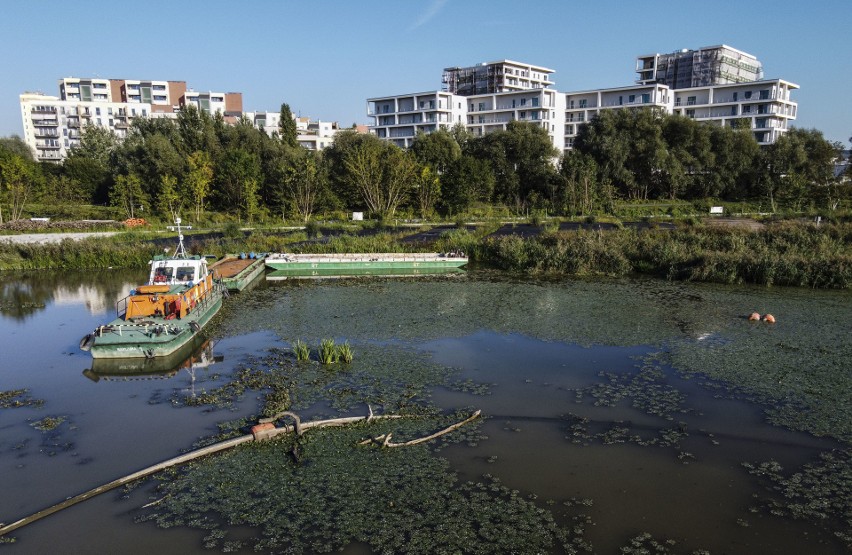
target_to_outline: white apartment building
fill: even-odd
[[[23,125],[23,139],[33,151],[36,161],[61,161],[67,157],[71,149],[79,144],[82,129],[88,125],[95,125],[110,129],[120,139],[125,138],[130,124],[135,117],[150,117],[152,113],[151,105],[142,103],[132,105],[120,102],[102,101],[63,100],[54,96],[25,93],[20,96],[20,101]]]
[[[790,93],[800,87],[796,84],[780,79],[773,79],[733,84],[679,89],[672,91],[674,102],[670,112],[697,120],[725,126],[733,125],[742,122],[747,123],[759,144],[764,145],[772,144],[789,129],[789,123],[797,117],[797,104],[791,100]]]
[[[509,121],[528,121],[541,126],[548,132],[555,147],[561,151],[571,150],[581,126],[603,110],[653,108],[716,125],[748,125],[758,143],[764,145],[772,144],[787,130],[797,114],[797,106],[789,94],[799,86],[783,79],[764,79],[762,66],[755,56],[725,45],[637,57],[638,84],[621,87],[561,93],[552,88],[551,69],[508,60],[461,68],[444,68],[442,81],[446,90],[371,98],[367,99],[367,114],[373,121],[369,127],[371,134],[405,148],[411,146],[418,132],[428,133],[461,122],[476,136],[506,129]]]
[[[403,148],[410,147],[418,132],[430,133],[441,128],[448,129],[457,123],[465,124],[467,115],[467,104],[468,98],[447,92],[437,91],[382,97],[371,98],[367,100],[367,114],[375,121],[370,127],[370,132]]]
[[[111,130],[119,140],[125,138],[133,118],[175,117],[182,107],[192,105],[210,113],[221,112],[227,122],[235,122],[242,114],[242,93],[196,92],[187,88],[185,81],[153,81],[68,77],[58,80],[59,97],[35,93],[20,94],[20,100],[24,139],[33,151],[35,158],[40,161],[61,161],[67,157],[71,149],[79,144],[82,129],[89,125],[95,125]]]
[[[655,107],[666,113],[679,115],[716,125],[727,126],[747,124],[759,144],[764,145],[772,144],[789,128],[789,124],[797,116],[797,105],[790,97],[791,91],[800,88],[796,84],[779,79],[731,84],[674,89],[662,84],[635,85],[617,88],[565,93],[566,102],[565,121],[565,149],[570,150],[581,125],[603,110],[614,109]]]
[[[508,60],[502,60],[465,67],[444,68],[442,80],[446,90],[371,98],[367,100],[367,114],[374,119],[369,131],[377,136],[404,148],[410,147],[418,132],[429,133],[441,128],[448,129],[458,123],[462,124],[476,136],[506,129],[510,121],[526,121],[539,125],[547,131],[556,147],[562,150],[564,143],[562,120],[564,116],[564,99],[556,90],[548,88],[554,84],[549,78],[554,71],[544,67]]]

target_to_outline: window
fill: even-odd
[[[746,91],[744,94],[745,99],[751,99],[752,97],[752,91]]]
[[[520,111],[519,116],[520,119],[525,119],[526,117],[526,111]]]
[[[538,107],[539,105],[539,99],[537,98],[533,98],[532,101],[532,106],[534,107]]]
[[[642,96],[642,103],[650,103],[650,93],[643,93]]]
[[[764,100],[769,99],[769,91],[770,90],[766,89],[765,90],[761,90],[759,93],[759,99]]]
[[[382,108],[382,113],[389,113],[389,106],[388,104],[384,104]]]
[[[738,92],[734,91],[736,92],[733,92],[733,96],[732,100],[735,101],[739,100],[738,99]]]
[[[687,110],[686,111],[686,117],[694,119],[695,117],[695,110],[693,109],[689,109]]]
[[[621,96],[619,96],[618,100],[618,104],[621,105],[623,104],[623,97]]]
[[[112,107],[108,107],[107,109],[107,113],[108,115],[112,115],[113,113],[113,109]]]
[[[152,87],[154,91],[165,91],[166,89],[165,85],[153,85]]]
[[[100,107],[96,107],[95,111],[96,115],[101,115],[101,111]]]
[[[194,280],[194,268],[190,266],[188,267],[178,267],[176,270],[176,281],[190,281]]]
[[[525,106],[527,101],[527,99],[526,98],[522,98],[521,101],[521,106]]]
[[[574,108],[575,102],[574,100],[570,100],[569,103],[569,109],[573,109]]]
[[[635,101],[635,95],[631,94],[628,98],[628,103],[634,103]]]
[[[478,105],[478,110],[481,111],[485,110],[485,104],[484,102],[480,102]]]
[[[687,97],[687,105],[691,106],[696,104],[696,96],[691,96]]]
[[[581,99],[579,102],[579,107],[582,108],[586,108],[587,106],[587,99]]]

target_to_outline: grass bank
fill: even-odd
[[[405,252],[413,250],[465,251],[477,265],[537,275],[603,276],[652,275],[666,279],[734,284],[742,283],[844,289],[852,287],[852,223],[834,223],[817,226],[809,223],[787,221],[768,224],[758,231],[685,225],[674,230],[618,228],[604,231],[545,231],[536,237],[490,236],[493,226],[483,226],[474,230],[462,228],[447,232],[431,242],[404,242],[413,231],[379,229],[357,235],[337,230],[335,235],[322,237],[322,232],[310,235],[305,231],[278,233],[256,231],[249,234],[227,234],[223,237],[191,240],[190,251],[195,254],[222,255],[235,252]],[[172,247],[173,237],[129,232],[113,237],[39,245],[15,245],[0,243],[0,270],[128,268],[145,266],[150,257]]]

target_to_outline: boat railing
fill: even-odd
[[[129,295],[115,302],[116,318],[122,318],[126,313],[129,300]]]

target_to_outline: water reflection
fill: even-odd
[[[91,315],[101,315],[114,311],[115,302],[126,295],[129,290],[137,283],[139,271],[123,271],[91,272],[57,272],[53,271],[39,272],[0,272],[0,317],[21,321],[53,304],[62,305],[83,305]]]
[[[215,355],[213,349],[215,342],[198,336],[194,340],[169,356],[150,359],[131,358],[125,359],[92,359],[92,367],[83,371],[84,376],[95,382],[121,380],[169,378],[174,376],[181,370],[186,369],[191,377],[191,390],[195,382],[195,371],[223,361],[224,355]]]

